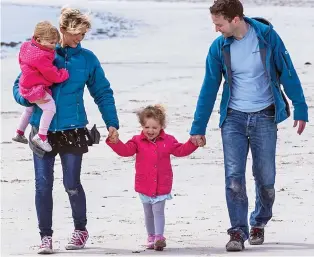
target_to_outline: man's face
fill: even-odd
[[[216,32],[221,32],[222,34],[225,38],[233,36],[233,34],[235,30],[235,20],[236,18],[230,22],[221,15],[211,15],[213,23],[215,27]]]

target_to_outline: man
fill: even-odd
[[[216,0],[210,8],[211,16],[217,32],[223,33],[210,46],[206,62],[206,73],[199,97],[190,134],[193,142],[200,147],[206,143],[205,135],[206,127],[214,105],[222,78],[224,76],[223,90],[220,108],[220,123],[224,155],[226,199],[231,225],[229,230],[230,240],[226,246],[226,251],[243,251],[245,242],[248,238],[251,245],[258,245],[264,243],[264,227],[272,216],[272,208],[275,197],[275,158],[277,134],[277,125],[289,116],[289,107],[279,85],[282,84],[285,92],[294,105],[294,127],[298,126],[297,134],[301,135],[308,120],[308,109],[300,82],[284,44],[269,22],[263,19],[252,19],[244,17],[242,3],[238,0]],[[248,226],[248,201],[246,193],[245,171],[249,146],[252,152],[253,166],[253,174],[255,179],[256,193],[255,209],[250,215],[250,233]]]

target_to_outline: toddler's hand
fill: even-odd
[[[190,138],[191,141],[195,146],[202,147],[206,145],[206,137],[203,135],[192,135]]]

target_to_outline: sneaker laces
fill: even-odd
[[[74,244],[79,240],[82,245],[84,242],[85,237],[84,233],[85,231],[76,230],[72,233],[72,237],[69,243],[72,244]]]
[[[261,237],[263,236],[263,229],[259,228],[252,228],[250,232],[251,237],[252,236]]]
[[[230,234],[230,241],[241,241],[242,243],[243,240],[240,234],[241,233],[235,232],[231,233]]]
[[[52,240],[52,237],[48,236],[44,236],[42,239],[42,242],[40,248],[50,248]]]

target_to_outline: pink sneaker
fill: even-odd
[[[88,231],[73,230],[75,231],[72,233],[72,237],[68,244],[65,246],[66,250],[76,250],[84,248],[85,245],[89,237]]]
[[[166,238],[164,236],[160,235],[156,235],[155,238],[154,245],[154,249],[157,251],[163,251],[164,247],[166,247]]]
[[[154,245],[155,237],[154,235],[149,235],[147,239],[147,242],[146,249],[154,249]]]
[[[37,253],[40,254],[51,254],[53,253],[52,244],[52,237],[50,236],[45,236],[42,238],[42,242]]]

